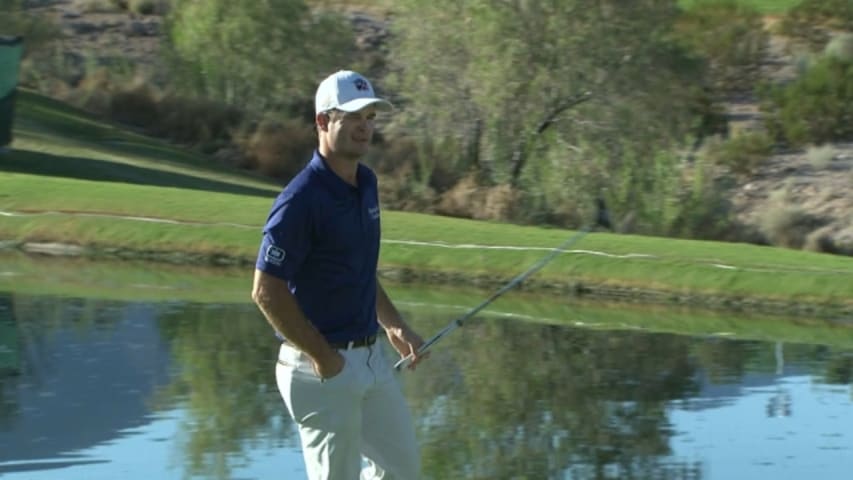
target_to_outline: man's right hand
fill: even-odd
[[[314,371],[321,379],[326,380],[330,379],[339,374],[343,370],[346,361],[343,356],[336,350],[331,349],[330,354],[324,355],[323,359],[314,359],[313,362]]]

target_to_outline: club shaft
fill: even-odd
[[[554,248],[545,256],[527,270],[517,276],[478,305],[471,309],[462,316],[455,319],[448,325],[427,341],[418,349],[418,356],[429,350],[437,341],[460,326],[466,321],[478,313],[498,298],[519,284],[542,268],[567,248],[575,243],[585,236],[590,230],[589,226],[579,231],[573,235],[562,244]],[[398,370],[411,362],[412,356],[411,354],[399,360],[393,367]]]

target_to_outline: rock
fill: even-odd
[[[22,246],[24,251],[30,253],[35,253],[56,256],[77,256],[85,254],[86,250],[82,247],[75,245],[55,243],[26,243]]]
[[[149,21],[133,20],[126,25],[126,33],[128,36],[145,37],[157,37],[160,33],[160,24],[155,21]]]
[[[69,22],[68,26],[72,34],[79,35],[83,35],[87,34],[96,33],[102,30],[102,27],[94,23],[85,21],[77,21],[73,22]]]

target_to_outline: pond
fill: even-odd
[[[848,479],[853,457],[853,343],[846,325],[834,334],[809,336],[818,326],[805,325],[796,333],[749,339],[723,331],[705,332],[690,325],[694,314],[687,313],[664,333],[657,322],[666,314],[627,305],[597,308],[594,320],[588,307],[559,301],[562,319],[545,312],[541,298],[523,315],[500,303],[441,341],[421,369],[399,375],[417,422],[426,479],[583,479],[616,478],[727,479],[785,478]],[[305,478],[297,436],[276,389],[273,372],[277,344],[264,320],[248,300],[216,302],[153,298],[140,288],[138,298],[42,293],[14,287],[27,282],[5,282],[0,289],[0,477],[11,480],[70,479]],[[488,294],[473,291],[446,297],[431,287],[389,287],[413,325],[427,337]],[[747,316],[721,316],[715,326],[759,322]],[[600,318],[619,318],[619,323],[601,324]],[[232,298],[246,298],[245,290]]]

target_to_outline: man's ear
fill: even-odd
[[[316,114],[315,119],[315,123],[318,129],[318,130],[327,131],[328,127],[331,117],[328,112],[322,112]]]

